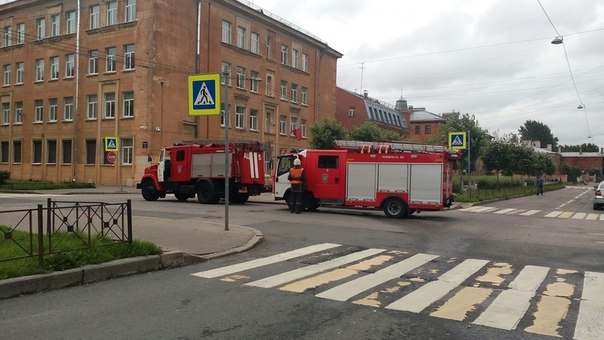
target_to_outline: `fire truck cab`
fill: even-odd
[[[288,174],[295,158],[300,158],[306,179],[305,196],[305,210],[312,211],[322,206],[368,209],[382,209],[388,217],[399,218],[425,210],[441,210],[451,205],[454,198],[452,183],[453,160],[458,157],[458,153],[440,146],[398,143],[386,143],[351,141],[336,141],[334,149],[327,150],[309,149],[294,153],[281,155],[278,159],[273,186],[276,200],[284,200],[290,205],[290,192]]]

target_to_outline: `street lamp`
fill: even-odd
[[[562,44],[563,42],[563,38],[562,36],[558,36],[552,40],[551,43],[554,44]]]

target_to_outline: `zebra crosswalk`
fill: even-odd
[[[604,339],[604,293],[604,273],[586,272],[529,265],[516,267],[511,264],[478,259],[445,258],[439,255],[423,253],[411,254],[402,251],[373,248],[348,247],[332,243],[322,243],[269,256],[191,274],[196,277],[208,279],[219,279],[226,282],[238,282],[245,286],[301,293],[308,292],[319,298],[409,313],[421,313],[437,318],[453,320],[510,331],[516,330],[543,335],[579,339]]]
[[[569,219],[584,220],[590,220],[595,221],[597,220],[604,221],[604,213],[590,213],[567,211],[560,210],[548,211],[530,209],[512,208],[500,208],[489,206],[472,206],[467,208],[463,208],[459,210],[463,212],[478,213],[489,213],[503,215],[535,216],[538,216],[548,218]]]

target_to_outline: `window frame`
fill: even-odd
[[[68,97],[64,97],[63,101],[64,105],[63,116],[63,121],[73,121],[74,107],[74,101],[73,97],[69,96]]]
[[[46,38],[45,28],[46,24],[45,21],[46,21],[45,17],[41,17],[36,19],[36,40],[41,40]]]
[[[94,75],[98,74],[98,66],[99,54],[98,50],[94,49],[96,50],[89,50],[88,55],[88,74],[90,75]]]
[[[124,118],[130,118],[134,117],[134,91],[124,91],[122,94],[123,107],[122,116]],[[131,98],[127,98],[127,95],[130,95],[131,93]]]
[[[49,107],[49,113],[48,122],[55,122],[57,121],[58,107],[58,99],[56,98],[50,98],[48,99]]]
[[[59,64],[60,58],[57,56],[52,56],[49,61],[50,65],[50,75],[49,80],[58,80],[59,78]]]
[[[110,26],[115,25],[118,23],[117,17],[117,13],[118,7],[117,1],[110,1],[106,2],[106,26]]]
[[[43,108],[44,108],[42,99],[37,99],[35,100],[34,101],[34,113],[33,122],[34,124],[43,122]]]
[[[117,57],[116,52],[117,54],[116,47],[111,46],[113,47],[108,47],[105,49],[106,59],[106,65],[105,72],[108,73],[115,73],[117,70]]]
[[[94,4],[90,6],[89,7],[89,29],[96,29],[100,27],[100,7],[98,4]]]
[[[127,22],[132,22],[136,20],[136,0],[126,0],[125,3],[124,21]]]
[[[124,52],[124,62],[123,69],[126,70],[133,70],[135,67],[135,44],[127,44],[123,46]]]
[[[36,59],[35,63],[36,69],[36,76],[35,80],[36,82],[40,82],[44,81],[45,69],[45,63],[43,58],[39,58],[41,59]]]
[[[65,54],[65,78],[73,78],[75,75],[75,53]]]
[[[98,97],[95,93],[91,95],[87,95],[87,110],[86,112],[87,116],[87,120],[95,120],[97,119],[98,107]]]
[[[115,119],[116,117],[116,103],[115,92],[108,92],[103,94],[104,106],[104,114],[103,118],[106,119]]]
[[[232,38],[232,23],[226,20],[223,20],[222,23],[222,31],[221,29],[222,34],[221,38],[221,42],[228,44],[231,44]]]
[[[3,65],[3,85],[6,86],[11,84],[10,79],[11,81],[11,73],[12,65],[10,64],[7,64]]]

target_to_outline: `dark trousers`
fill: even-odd
[[[291,197],[290,201],[291,203],[290,212],[295,212],[296,214],[300,214],[303,209],[304,211],[304,192],[303,185],[301,184],[292,184],[291,187]]]

